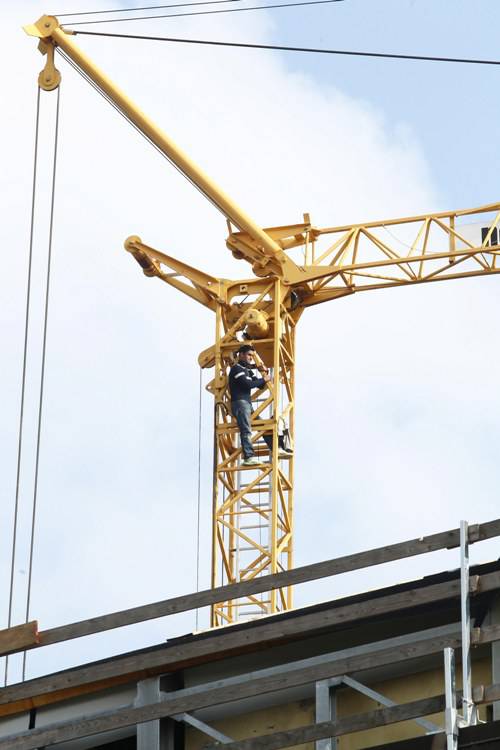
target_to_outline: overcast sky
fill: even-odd
[[[245,277],[249,269],[225,250],[226,221],[60,58],[62,76],[59,152],[31,615],[44,628],[195,590],[196,579],[197,434],[199,386],[198,353],[213,342],[213,315],[157,280],[146,279],[122,247],[129,234],[218,276]],[[321,226],[498,202],[498,68],[359,60],[76,37],[76,41],[263,226],[300,222],[305,211]],[[497,453],[500,436],[498,317],[500,313],[500,279],[493,277],[359,295],[306,311],[298,327],[295,563],[304,564],[458,526],[461,517],[475,523],[499,517]],[[498,58],[499,5],[493,1],[347,0],[327,6],[88,27],[122,32],[455,56]],[[0,426],[0,622],[6,625],[15,487],[37,75],[44,61],[20,27],[45,11],[38,3],[22,1],[5,10],[3,106],[0,177],[4,239],[0,295],[2,420]],[[13,622],[24,621],[36,424],[55,93],[42,95],[40,159],[25,431]],[[196,627],[193,613],[30,653],[27,677],[157,642]],[[458,554],[454,551],[297,588],[296,604],[306,604],[457,566]],[[211,396],[203,394],[201,587],[209,586],[211,502]],[[55,12],[103,8],[105,0],[79,4],[61,0]],[[474,560],[498,558],[497,542],[474,547]],[[11,659],[11,682],[20,679],[19,660]]]

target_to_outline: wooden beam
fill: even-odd
[[[224,748],[228,750],[278,750],[282,748],[293,747],[306,742],[312,742],[330,737],[336,737],[392,724],[444,711],[445,703],[445,696],[441,695],[391,707],[380,709],[362,714],[356,714],[339,720],[303,726],[293,729],[260,736],[240,741],[225,744]],[[212,744],[205,746],[204,750],[215,750],[217,746]]]
[[[0,630],[0,655],[6,655],[25,650],[39,644],[38,621],[31,621],[31,622],[6,629]]]
[[[460,532],[458,528],[448,531],[321,562],[287,571],[157,602],[128,609],[53,628],[40,632],[39,642],[29,647],[33,648],[45,646],[181,612],[204,607],[223,601],[306,582],[421,554],[442,549],[449,549],[458,547],[460,543]],[[469,543],[473,543],[494,537],[500,536],[500,519],[486,523],[469,526]],[[0,656],[4,655],[0,647]]]
[[[358,714],[334,721],[303,726],[298,728],[225,744],[224,748],[228,750],[276,750],[322,739],[344,735],[388,725],[440,712],[445,709],[445,695],[438,695],[433,697],[385,708],[362,714]],[[486,688],[480,686],[475,692],[477,704],[494,702],[500,695],[500,685],[493,685]],[[220,745],[205,745],[205,750],[218,750]]]
[[[459,647],[462,637],[458,634],[444,635],[386,649],[373,651],[344,658],[339,653],[339,659],[322,662],[283,671],[264,670],[264,677],[257,673],[232,678],[230,685],[228,680],[217,681],[203,685],[166,694],[162,701],[142,707],[126,707],[84,718],[63,722],[0,740],[0,750],[28,749],[78,738],[172,715],[252,697],[302,685],[343,674],[400,662],[441,652],[445,646]],[[500,637],[500,626],[494,626],[482,629],[481,644]],[[491,689],[479,694],[476,690],[475,699],[493,701],[497,700],[495,691]]]
[[[128,706],[81,719],[62,722],[0,738],[0,750],[35,750],[41,746],[48,747],[63,742],[93,735],[161,718],[185,711],[190,698],[169,697],[162,701],[139,707]],[[398,722],[435,713],[444,709],[445,698],[441,695],[364,714],[347,717],[336,722],[328,722],[300,727],[296,729],[253,738],[228,744],[229,750],[274,750],[332,736],[337,736]],[[475,688],[473,697],[477,704],[494,702],[500,698],[500,685]],[[191,704],[195,703],[199,706],[214,705],[206,700],[213,701],[213,694],[216,690],[191,695]],[[215,750],[216,746],[210,746],[210,750]]]
[[[461,581],[457,580],[408,590],[383,597],[379,597],[311,612],[306,609],[284,617],[279,616],[267,621],[255,622],[249,627],[213,630],[207,637],[126,654],[93,664],[86,665],[0,689],[0,711],[5,715],[19,712],[28,698],[35,707],[40,696],[81,687],[83,692],[89,692],[82,687],[93,683],[97,692],[114,679],[122,683],[146,677],[178,670],[195,664],[222,659],[237,654],[247,653],[281,642],[311,636],[314,632],[323,631],[340,623],[345,624],[365,619],[459,598]],[[479,586],[481,592],[500,588],[500,571],[481,576]]]

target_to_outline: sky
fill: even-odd
[[[239,279],[249,272],[225,250],[225,220],[62,60],[58,61],[62,74],[57,181],[30,617],[38,620],[41,629],[185,593],[196,589],[199,368],[197,354],[213,342],[212,314],[156,280],[147,279],[123,249],[124,238],[137,233],[147,243],[213,274]],[[262,226],[296,223],[307,210],[314,224],[325,226],[498,202],[496,123],[499,116],[498,69],[221,49],[82,37],[75,40]],[[297,566],[452,528],[463,518],[474,524],[498,517],[500,406],[495,392],[500,373],[496,323],[500,310],[499,280],[495,277],[364,294],[307,310],[298,327],[295,528]],[[98,30],[389,52],[496,58],[500,8],[495,1],[347,0],[327,6],[102,25]],[[3,9],[10,74],[4,82],[0,186],[5,240],[0,287],[2,344],[0,450],[0,622],[7,622],[20,401],[37,75],[44,61],[20,27],[37,19],[44,10],[38,3],[22,1]],[[53,135],[56,93],[42,95],[29,350],[14,596],[14,623],[24,622],[31,521]],[[27,677],[155,643],[197,627],[193,612],[31,652],[27,661]],[[454,550],[297,587],[297,607],[458,566],[458,553]],[[211,502],[211,396],[203,392],[200,587],[209,587]],[[475,562],[499,557],[495,540],[472,548]],[[95,0],[84,6],[61,0],[56,12],[104,8]],[[20,660],[11,658],[9,682],[20,680]],[[207,627],[207,612],[201,612],[198,626]]]

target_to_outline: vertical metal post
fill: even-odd
[[[476,713],[472,697],[471,663],[470,640],[470,600],[469,591],[470,587],[469,580],[469,540],[468,525],[467,521],[461,520],[460,525],[461,599],[461,625],[462,647],[462,675],[463,693],[462,702],[464,723],[468,725],[476,723]]]
[[[330,713],[331,721],[337,721],[337,688],[330,686]],[[338,737],[331,737],[331,750],[337,750],[338,744]]]
[[[445,692],[445,728],[447,744],[447,750],[457,750],[458,746],[458,731],[457,720],[456,697],[455,666],[454,650],[448,647],[444,649]]]
[[[174,750],[174,734],[173,719],[164,719],[143,723],[137,725],[137,750]],[[135,701],[135,706],[140,706],[161,701],[160,677],[154,677],[137,682],[137,695]]]
[[[335,689],[331,687],[331,680],[327,680],[316,681],[315,689],[316,705],[315,719],[317,723],[328,721],[335,721],[337,717],[336,704],[336,694]],[[337,738],[327,738],[315,741],[315,750],[336,750],[337,746]]]
[[[491,644],[491,656],[492,662],[491,666],[492,672],[492,681],[494,684],[500,682],[500,642],[496,641]],[[496,597],[493,603],[490,612],[490,622],[492,625],[500,623],[500,597]],[[500,720],[500,701],[493,703],[493,720],[495,721]]]

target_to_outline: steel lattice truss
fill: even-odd
[[[258,278],[233,281],[212,277],[142,243],[136,236],[125,243],[148,276],[156,276],[213,310],[216,315],[216,343],[200,354],[200,366],[216,368],[214,378],[207,387],[215,399],[215,451],[213,493],[212,586],[246,580],[262,575],[291,569],[293,561],[293,458],[279,461],[276,450],[271,457],[261,437],[272,432],[275,446],[282,421],[286,422],[293,445],[294,439],[295,327],[305,308],[362,291],[498,273],[500,203],[472,210],[435,214],[324,229],[313,228],[310,223],[265,229],[282,250],[280,279],[275,257],[267,263],[246,233],[230,233],[227,243],[234,255],[251,261]],[[258,467],[242,467],[237,425],[231,413],[227,373],[243,337],[255,346],[261,359],[273,374],[273,387],[256,393],[254,405],[253,438],[261,462]],[[291,607],[292,591],[288,589],[221,603],[212,608],[212,625],[219,625],[250,617],[282,611]]]

